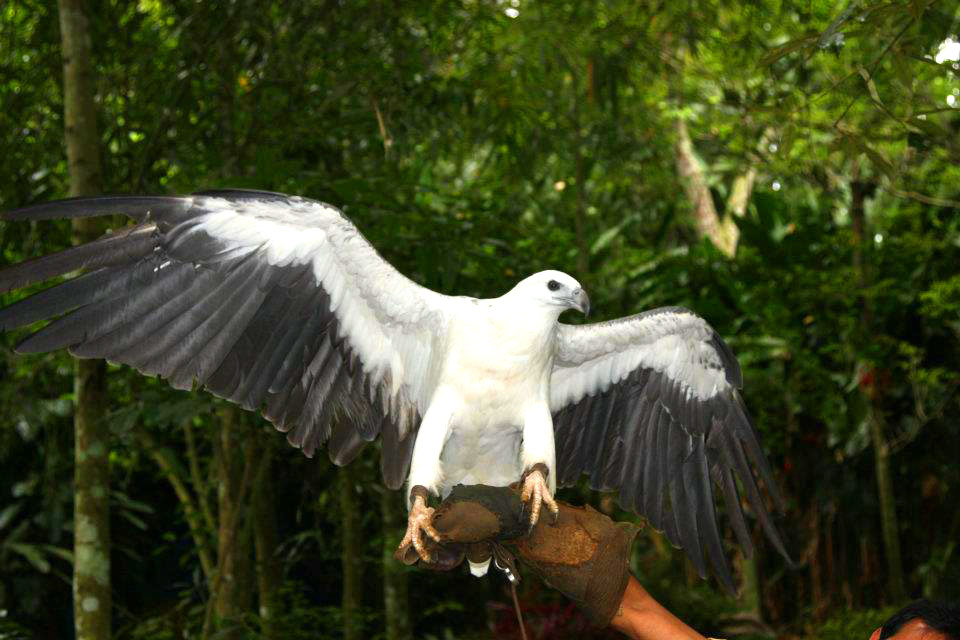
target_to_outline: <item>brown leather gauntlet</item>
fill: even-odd
[[[528,523],[518,491],[508,487],[470,486],[458,485],[437,509],[432,524],[442,536],[442,544],[428,547],[435,562],[421,565],[436,569],[451,569],[466,557],[475,562],[481,562],[493,556],[499,567],[509,566],[513,555],[551,586],[573,600],[597,626],[607,626],[617,611],[629,578],[628,565],[632,543],[639,529],[636,525],[616,522],[589,507],[574,507],[558,501],[560,511],[555,525],[550,518],[542,518],[531,532],[527,533]],[[419,561],[416,553],[409,548],[406,554],[397,556],[409,565]]]
[[[556,526],[543,519],[537,524],[530,536],[502,542],[524,564],[540,576],[546,583],[574,601],[593,623],[599,626],[607,626],[618,609],[629,578],[629,562],[633,541],[639,530],[636,525],[629,523],[617,523],[589,506],[577,507],[558,502],[560,509]]]

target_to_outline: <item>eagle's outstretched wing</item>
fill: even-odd
[[[732,573],[721,543],[714,501],[714,486],[718,487],[738,542],[749,556],[753,548],[741,505],[738,482],[772,543],[787,557],[781,538],[770,516],[759,485],[764,486],[777,510],[783,504],[754,428],[737,390],[742,383],[740,367],[729,348],[704,320],[684,308],[661,308],[613,321],[579,326],[561,325],[551,385],[551,408],[554,418],[559,485],[573,485],[582,473],[589,473],[592,489],[619,490],[619,505],[644,517],[656,528],[665,532],[673,544],[683,547],[703,577],[706,573],[706,555],[723,583],[732,589]]]
[[[342,465],[356,456],[365,442],[384,435],[382,468],[386,484],[397,489],[405,479],[418,424],[437,376],[434,350],[445,333],[453,299],[416,285],[383,260],[350,222],[333,206],[303,198],[253,191],[210,191],[187,196],[110,196],[74,199],[42,204],[0,214],[6,220],[126,214],[138,221],[135,226],[115,231],[95,241],[0,271],[0,293],[80,270],[86,272],[0,310],[0,332],[60,316],[19,344],[19,352],[40,352],[65,347],[78,357],[95,357],[132,365],[144,373],[161,375],[179,389],[197,384],[248,409],[259,409],[309,456],[327,440],[331,459]],[[335,411],[346,419],[333,421]]]

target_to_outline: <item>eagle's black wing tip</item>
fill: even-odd
[[[130,195],[118,194],[114,195],[82,196],[27,205],[0,213],[0,220],[8,221],[23,220],[45,220],[83,218],[116,215],[126,215],[137,220],[142,220],[152,211],[160,211],[181,208],[187,205],[188,200],[180,196],[160,195]]]

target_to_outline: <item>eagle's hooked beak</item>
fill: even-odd
[[[586,292],[583,289],[579,288],[572,292],[571,299],[575,308],[580,311],[586,316],[589,316],[590,308],[590,301]]]

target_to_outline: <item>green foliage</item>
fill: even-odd
[[[0,640],[27,640],[32,637],[30,631],[26,628],[12,621],[4,619],[0,619]]]
[[[110,192],[181,192],[220,186],[255,187],[308,195],[342,206],[369,239],[405,274],[444,293],[497,296],[528,272],[550,267],[572,272],[585,282],[601,320],[668,303],[688,306],[707,318],[731,343],[744,368],[746,398],[789,504],[783,523],[802,568],[793,572],[761,546],[758,559],[763,614],[778,629],[802,634],[808,620],[828,620],[813,637],[866,637],[890,600],[884,592],[876,485],[867,419],[880,415],[889,441],[909,593],[960,599],[959,586],[956,446],[960,348],[960,108],[957,65],[931,59],[960,18],[952,3],[711,2],[646,4],[626,1],[405,3],[145,0],[135,3],[90,1],[106,185]],[[207,591],[185,511],[144,443],[147,437],[175,460],[176,477],[215,500],[211,477],[194,487],[188,452],[211,474],[218,445],[215,398],[173,390],[124,367],[110,367],[117,637],[164,638],[201,633]],[[71,360],[63,353],[19,358],[10,351],[23,332],[0,335],[0,606],[23,627],[65,636],[69,616],[44,616],[44,605],[69,612],[69,544],[72,533]],[[8,0],[0,9],[0,209],[58,197],[65,192],[58,22],[54,3]],[[275,474],[284,572],[282,637],[332,637],[339,631],[339,530],[333,466],[283,450]],[[733,260],[698,236],[675,169],[676,119],[685,119],[721,216],[735,179],[753,168],[756,180]],[[483,602],[508,602],[497,582],[417,573],[410,575],[417,637],[466,637],[487,633]],[[705,582],[684,579],[688,569],[677,551],[651,549],[651,536],[638,544],[637,568],[655,596],[704,631],[743,607]],[[0,223],[0,265],[67,247],[68,225]],[[374,491],[363,491],[368,629],[381,629],[378,565],[383,539]],[[855,231],[850,208],[853,183],[867,190],[864,227]],[[246,638],[263,632],[253,604],[237,624]],[[596,499],[583,486],[564,495],[575,502]],[[364,455],[362,478],[376,477],[375,457]],[[216,531],[203,527],[201,544],[215,546]]]
[[[852,638],[869,638],[873,631],[880,626],[892,615],[900,609],[896,605],[877,609],[867,609],[841,612],[822,623],[812,630],[809,637],[813,640],[848,640]]]

